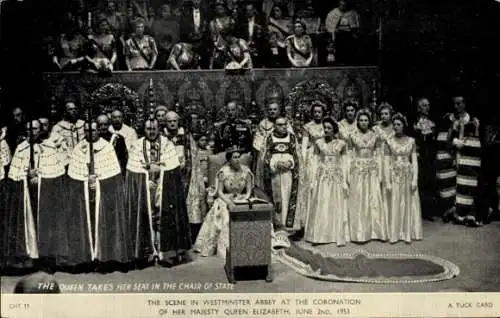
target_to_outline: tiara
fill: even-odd
[[[408,126],[408,123],[406,117],[401,113],[400,112],[396,113],[393,117],[392,115],[392,121],[397,120],[401,120],[405,126]]]

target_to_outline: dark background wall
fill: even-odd
[[[381,98],[390,102],[399,110],[410,111],[414,108],[413,102],[420,96],[429,96],[437,114],[451,109],[451,96],[455,94],[465,95],[472,110],[486,121],[493,116],[487,116],[498,107],[494,92],[500,88],[500,4],[493,0],[456,1],[446,0],[385,0],[365,1],[357,0],[357,6],[369,31],[374,34],[379,15],[383,15],[383,46],[379,59],[383,74]],[[59,27],[58,19],[66,8],[62,0],[26,0],[21,2],[7,1],[2,3],[0,25],[0,65],[2,114],[6,110],[18,105],[32,108],[41,107],[40,74],[46,62],[43,50],[43,38]],[[319,12],[326,12],[337,5],[336,1],[317,1],[316,6]]]

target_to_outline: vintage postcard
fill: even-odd
[[[500,317],[500,116],[490,113],[499,84],[498,51],[500,4],[495,1],[461,4],[424,1],[296,0],[0,0],[0,68],[0,224],[1,318],[36,317]]]

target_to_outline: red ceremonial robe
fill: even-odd
[[[32,156],[29,143],[25,141],[18,146],[13,157],[9,173],[9,177],[12,181],[9,199],[8,236],[6,244],[9,265],[20,266],[29,259],[48,258],[64,263],[68,255],[66,229],[66,201],[58,199],[65,196],[66,182],[64,165],[62,164],[63,156],[48,139],[39,144],[34,144]],[[33,183],[28,180],[28,170],[37,170],[37,182]]]
[[[127,208],[130,227],[131,240],[134,251],[134,258],[138,260],[150,258],[157,256],[162,261],[169,261],[191,249],[191,238],[186,204],[186,200],[179,161],[174,144],[162,135],[158,140],[152,143],[145,138],[141,138],[135,143],[130,152],[127,167],[126,191],[128,204]],[[148,168],[153,162],[157,164],[163,168],[155,180],[151,180]],[[158,215],[158,227],[156,226],[153,215]]]
[[[10,163],[11,160],[10,149],[5,139],[5,134],[3,129],[0,138],[0,271],[3,270],[6,264],[6,245],[8,234],[8,203],[9,199],[10,189],[11,180],[7,178],[6,173],[6,168]]]
[[[69,185],[70,217],[68,221],[68,231],[70,252],[69,260],[72,265],[85,264],[94,261],[127,263],[131,254],[128,245],[127,225],[125,211],[125,200],[122,176],[119,163],[113,147],[110,143],[101,138],[93,144],[94,152],[94,163],[96,179],[95,200],[90,200],[88,184],[90,156],[89,143],[85,140],[79,143],[75,148],[69,165],[68,174],[70,178]]]

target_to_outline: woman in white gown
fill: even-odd
[[[236,201],[244,201],[251,198],[254,187],[254,176],[249,167],[240,163],[241,152],[236,149],[226,151],[226,158],[227,162],[218,172],[216,178],[216,190],[208,195],[217,197],[216,198],[210,210],[207,214],[198,235],[193,250],[201,254],[201,256],[209,256],[216,255],[225,259],[227,249],[229,246],[229,211],[233,209]],[[289,243],[282,231],[278,232],[271,231],[272,241],[272,247],[276,249],[289,246]]]
[[[315,244],[323,244],[336,242],[338,246],[343,246],[349,240],[347,222],[347,196],[348,192],[347,177],[347,146],[346,142],[338,138],[339,128],[336,122],[330,118],[324,118],[323,123],[325,137],[317,140],[316,145],[320,154],[320,160],[317,172],[313,182],[313,186],[305,232],[305,241]]]
[[[389,199],[389,239],[392,244],[402,240],[409,243],[413,240],[421,240],[423,235],[421,215],[421,208],[418,187],[418,166],[416,146],[414,139],[405,135],[404,130],[407,126],[406,118],[402,114],[398,113],[392,117],[392,123],[395,132],[394,136],[386,140],[385,149],[385,162],[384,167],[386,184],[385,184]]]
[[[350,138],[351,148],[350,170],[349,177],[349,190],[348,219],[350,231],[350,240],[356,242],[366,242],[372,240],[379,240],[386,241],[388,238],[388,222],[387,217],[388,211],[386,203],[382,196],[381,184],[383,172],[380,151],[382,151],[382,144],[380,138],[377,133],[370,129],[371,119],[371,115],[368,110],[364,109],[358,112],[357,118],[358,130],[353,133]]]
[[[234,200],[245,200],[249,199],[252,193],[254,181],[254,176],[249,167],[240,163],[240,153],[236,150],[226,151],[226,158],[227,162],[218,172],[216,178],[216,189],[211,195],[215,195],[216,198],[210,210],[207,214],[201,228],[194,246],[194,251],[199,253],[203,256],[210,256],[215,254],[221,258],[225,258],[227,249],[229,245],[229,209],[235,205]]]
[[[300,159],[300,166],[304,168],[299,172],[299,185],[297,203],[297,211],[299,219],[304,228],[306,225],[307,215],[310,203],[310,197],[312,190],[312,183],[316,174],[317,168],[319,161],[319,154],[315,141],[325,136],[324,133],[322,122],[326,115],[326,105],[318,101],[314,101],[311,106],[310,112],[312,120],[304,125],[303,130],[303,136],[301,144]]]

